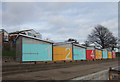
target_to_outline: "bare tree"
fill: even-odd
[[[93,30],[91,33],[91,34],[88,35],[88,41],[93,43],[96,44],[101,45],[99,46],[103,49],[106,48],[110,48],[114,49],[114,48],[117,44],[117,38],[113,36],[113,34],[109,31],[110,30],[105,27],[101,25],[97,25]]]
[[[90,44],[89,41],[85,41],[84,44],[80,44],[87,47],[91,45]]]

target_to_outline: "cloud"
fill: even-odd
[[[15,2],[14,3],[10,2],[12,3],[4,3],[2,7],[3,15],[3,25],[6,30],[10,32],[23,29],[34,29],[42,34],[43,38],[47,37],[56,41],[63,41],[69,38],[74,38],[81,42],[85,41],[87,39],[87,35],[91,32],[95,25],[100,24],[104,25],[110,29],[111,33],[112,31],[115,36],[117,35],[117,12],[117,3],[94,3],[96,2],[91,3],[87,2],[83,3],[64,3],[60,2],[62,3],[53,2],[55,3],[50,2],[46,3],[42,2],[37,3],[35,2],[23,2],[19,3]]]
[[[52,24],[57,25],[59,26],[64,25],[69,23],[68,19],[63,16],[57,15],[55,16],[51,16],[50,19],[47,20]]]
[[[103,25],[108,28],[109,28],[110,31],[116,36],[118,36],[118,19],[117,18],[113,19],[106,21],[104,21],[100,24]]]
[[[3,25],[5,24],[10,25],[14,25],[23,24],[28,22],[32,22],[36,20],[37,21],[36,19],[37,15],[37,13],[34,13],[37,9],[36,5],[35,5],[31,3],[5,3],[3,7],[6,7],[4,11],[3,12],[3,22],[4,20]],[[40,9],[39,10],[40,12]],[[40,14],[39,15],[40,17]]]
[[[0,1],[0,29],[2,26],[2,3]]]
[[[59,29],[59,31],[58,29],[56,33],[63,34],[67,31],[67,28],[63,27]]]
[[[2,0],[5,2],[118,2],[120,0],[49,0],[51,1],[47,0]]]

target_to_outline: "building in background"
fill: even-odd
[[[0,56],[2,56],[2,33],[0,33]]]
[[[120,52],[120,37],[118,40],[118,52]]]
[[[15,42],[16,37],[20,34],[23,34],[29,36],[35,37],[41,39],[42,39],[42,35],[34,30],[33,29],[29,29],[27,30],[23,30],[9,33],[10,39],[11,42],[12,40],[15,44],[16,40]]]
[[[1,35],[0,39],[2,39],[2,42],[8,42],[9,40],[9,34],[6,30],[2,29],[0,29],[0,33]]]
[[[70,42],[75,44],[79,44],[79,43],[76,39],[70,38],[64,42]]]

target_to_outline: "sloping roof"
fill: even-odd
[[[0,29],[3,33],[4,32],[9,33],[4,29]]]
[[[49,41],[43,40],[39,38],[34,37],[25,35],[24,34],[20,34],[16,37],[16,41],[20,36],[33,39],[45,42],[53,44],[54,43]]]

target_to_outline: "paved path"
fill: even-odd
[[[49,70],[45,70],[41,71],[33,72],[18,74],[11,75],[5,76],[4,75],[3,80],[66,80],[73,79],[73,78],[82,76],[97,72],[103,70],[108,69],[110,67],[114,67],[118,66],[118,61],[115,61],[111,62],[106,62],[98,64],[83,65],[79,65],[73,66],[66,68],[53,69]]]

